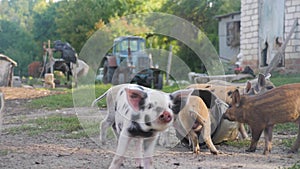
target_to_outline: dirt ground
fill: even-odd
[[[104,146],[98,144],[96,139],[91,138],[69,139],[65,139],[58,137],[56,132],[42,133],[44,134],[30,136],[26,133],[14,134],[7,132],[3,130],[11,127],[24,125],[30,119],[53,114],[74,115],[75,113],[74,108],[69,108],[51,111],[44,109],[27,109],[24,104],[34,98],[52,94],[58,94],[47,90],[23,89],[7,89],[1,88],[5,95],[5,108],[2,115],[3,126],[0,126],[1,131],[0,140],[0,168],[24,168],[22,169],[33,168],[43,169],[49,168],[60,169],[72,169],[76,168],[83,169],[107,169],[113,157],[116,146],[116,142],[110,142]],[[158,169],[204,169],[208,168],[227,169],[237,168],[250,169],[272,169],[287,168],[292,166],[300,161],[300,154],[288,154],[288,148],[282,144],[282,138],[287,137],[297,137],[294,135],[280,135],[274,132],[272,153],[267,156],[262,155],[263,149],[263,138],[260,139],[258,150],[254,153],[245,153],[246,147],[238,148],[224,144],[215,146],[224,154],[214,155],[210,154],[207,149],[202,149],[200,154],[196,155],[187,149],[179,145],[170,148],[157,145],[154,156],[154,166]],[[130,158],[126,158],[123,168],[136,168],[135,161]],[[169,138],[176,142],[175,137]]]

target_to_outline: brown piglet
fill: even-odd
[[[230,106],[222,117],[231,121],[236,121],[248,124],[252,131],[252,138],[250,148],[246,151],[250,152],[254,152],[256,149],[258,141],[261,135],[262,131],[264,131],[265,141],[265,145],[264,154],[268,154],[271,150],[272,146],[272,134],[273,126],[278,123],[295,122],[299,125],[297,140],[295,142],[290,152],[297,152],[299,148],[300,144],[300,89],[300,83],[295,84],[290,84],[281,86],[268,91],[262,94],[251,96],[240,95],[238,90],[234,91],[232,98],[232,102]]]

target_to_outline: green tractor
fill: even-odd
[[[114,85],[126,83],[135,83],[146,87],[158,89],[162,89],[163,85],[163,80],[161,71],[153,66],[151,54],[147,53],[145,49],[146,43],[145,39],[141,37],[137,36],[122,36],[114,39],[114,44],[112,49],[112,53],[107,54],[101,62],[101,69],[103,73],[102,82],[106,84],[107,83],[111,83]]]

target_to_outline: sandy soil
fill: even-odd
[[[114,150],[116,147],[116,143],[113,139],[104,146],[99,144],[98,140],[94,138],[64,139],[58,136],[63,133],[51,132],[31,136],[25,133],[14,134],[2,130],[0,134],[0,168],[21,168],[25,169],[30,168],[36,168],[41,169],[45,168],[64,169],[75,169],[73,168],[92,169],[96,168],[101,169],[108,168],[114,154]],[[193,154],[190,150],[180,145],[168,147],[157,146],[154,156],[154,164],[156,169],[204,169],[208,168],[227,169],[237,168],[250,169],[262,169],[287,168],[292,166],[300,161],[300,154],[288,154],[288,148],[282,144],[282,139],[288,137],[297,137],[294,135],[281,135],[274,133],[272,154],[266,156],[262,155],[263,149],[263,138],[260,139],[258,150],[254,153],[245,153],[246,147],[239,148],[230,146],[224,144],[215,146],[224,154],[213,155],[206,149],[201,149],[202,152],[198,155]],[[32,99],[50,94],[58,94],[50,91],[43,91],[31,89],[29,93],[25,98],[23,89],[15,89],[9,94],[8,89],[1,88],[4,92],[6,97],[5,108],[2,115],[3,125],[1,129],[25,125],[28,121],[28,119],[55,114],[70,115],[75,115],[75,108],[69,108],[51,111],[44,109],[27,109],[24,104]],[[136,168],[135,160],[131,158],[126,158],[123,168]],[[171,141],[178,142],[174,136],[170,136]],[[89,108],[82,108],[83,111]],[[103,110],[102,114],[106,114]]]

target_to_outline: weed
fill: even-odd
[[[250,144],[250,140],[239,140],[237,141],[229,141],[225,142],[225,144],[231,146],[239,148],[248,147]]]
[[[288,148],[292,147],[292,146],[296,140],[296,138],[291,138],[289,139],[282,139],[280,144],[284,145],[286,147],[290,147]]]
[[[280,167],[277,169],[300,169],[300,165],[299,161],[297,162],[292,166],[290,167]]]
[[[274,128],[274,132],[280,133],[291,134],[297,134],[298,130],[298,126],[294,123],[285,123],[281,124],[276,124]]]
[[[61,116],[55,115],[47,117],[46,117],[30,120],[27,123],[20,126],[12,127],[4,130],[12,134],[17,134],[25,132],[27,134],[31,136],[33,135],[37,135],[45,132],[54,131],[60,131],[66,133],[70,133],[74,131],[81,130],[82,128],[76,116]]]
[[[8,155],[10,151],[5,149],[0,149],[0,156],[4,156]]]

